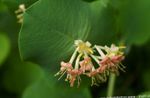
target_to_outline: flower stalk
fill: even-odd
[[[111,76],[110,74],[109,79],[107,91],[107,97],[112,97],[113,95],[115,85],[116,75],[113,73],[111,73]]]

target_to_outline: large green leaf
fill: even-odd
[[[4,61],[7,57],[9,53],[10,49],[10,42],[8,37],[4,34],[0,33],[0,67]]]
[[[121,33],[121,37],[125,40],[127,44],[133,44],[140,45],[146,42],[150,39],[150,27],[149,29],[150,21],[150,12],[149,14],[150,6],[150,1],[148,0],[113,0],[112,2],[114,10],[115,10],[115,17],[117,22],[116,26],[117,25],[119,33]]]
[[[19,43],[20,51],[22,58],[26,60],[30,60],[44,65],[58,65],[59,61],[64,59],[71,54],[73,47],[74,40],[78,39],[87,40],[91,42],[96,44],[113,43],[118,41],[123,40],[128,44],[141,44],[145,42],[149,39],[150,34],[149,33],[149,26],[148,28],[150,22],[149,15],[146,9],[150,9],[149,8],[150,1],[146,1],[138,0],[139,1],[133,0],[132,2],[128,0],[124,1],[115,0],[110,2],[108,0],[105,7],[100,0],[90,3],[79,0],[74,1],[70,0],[54,0],[56,1],[48,0],[41,0],[36,3],[28,9],[24,16],[24,22],[20,34]]]
[[[101,17],[100,18],[101,14],[100,14],[103,9],[108,9],[102,5],[100,1],[96,1],[92,3],[85,2],[81,0],[73,0],[75,1],[69,0],[42,0],[37,2],[26,11],[24,15],[24,22],[20,33],[19,44],[20,51],[21,55],[24,60],[30,60],[44,65],[53,66],[58,65],[58,63],[66,57],[70,55],[74,47],[74,40],[80,39],[85,40],[89,34],[88,39],[93,42],[97,41],[100,42],[105,41],[101,39],[107,38],[111,38],[109,37],[103,37],[107,34],[102,33],[101,35],[101,31],[107,30],[108,32],[112,32],[112,28],[108,31],[107,27],[111,26],[111,22],[107,21],[106,20],[105,15]],[[100,21],[100,23],[96,24],[94,23],[97,22]],[[105,22],[105,24],[103,27],[103,22]],[[100,30],[102,29],[101,28],[105,27],[105,29]],[[105,14],[108,14],[109,16],[109,12]]]
[[[63,87],[56,84],[58,82],[54,82],[53,80],[44,79],[42,80],[37,82],[27,88],[23,94],[23,97],[21,98],[60,98],[60,97],[64,98],[62,97],[67,98],[91,98],[91,96],[88,89],[86,88],[83,89],[82,87],[82,89],[78,88]]]

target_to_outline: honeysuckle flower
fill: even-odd
[[[100,82],[101,83],[106,81],[106,79],[105,74],[104,76],[101,72],[100,74],[99,71],[93,67],[91,72],[86,75],[89,77],[91,77],[91,82],[92,80],[91,86],[96,85],[98,86]]]
[[[91,43],[87,41],[88,42],[84,42],[81,40],[76,40],[75,43],[75,50],[70,59],[67,63],[62,61],[60,65],[61,65],[60,70],[59,72],[55,74],[55,76],[60,75],[59,79],[66,74],[66,78],[65,80],[69,82],[71,87],[73,87],[77,79],[77,84],[79,87],[81,80],[81,75],[85,75],[91,78],[92,84],[90,85],[98,85],[98,84],[106,81],[107,80],[107,76],[111,73],[119,74],[119,69],[123,71],[125,67],[121,64],[121,61],[124,60],[124,53],[121,51],[126,47],[120,46],[122,47],[115,46],[113,43],[110,47],[106,46],[103,46],[95,45],[92,47]]]
[[[97,68],[97,72],[100,73],[104,73],[107,69],[107,65],[101,65],[101,66]]]
[[[84,60],[80,62],[80,68],[83,72],[84,74],[85,72],[86,71],[91,71],[92,69],[93,63],[92,65],[91,58],[90,57],[86,57],[85,59],[84,57]]]
[[[74,83],[77,77],[78,83],[78,87],[79,87],[81,79],[80,80],[80,75],[83,73],[82,70],[74,69],[72,70],[67,72],[68,74],[66,79],[64,80],[69,81],[71,87],[75,86],[74,85]]]
[[[66,63],[62,61],[61,63],[61,67],[59,72],[55,74],[55,76],[60,75],[61,75],[59,79],[67,72],[70,72],[73,68],[71,64],[72,63]]]
[[[72,65],[70,63],[66,63],[62,61],[61,63],[61,67],[60,70],[63,71],[67,70],[68,71],[72,70]]]
[[[88,54],[92,54],[93,53],[93,49],[91,47],[91,42],[90,44],[87,40],[87,42],[83,42],[82,40],[77,40],[76,39],[75,44],[78,48],[78,52],[81,53]]]
[[[112,62],[116,64],[122,61],[123,59],[124,61],[124,56],[122,55],[115,55],[117,56],[112,56],[111,59]]]
[[[101,47],[95,46],[97,50],[102,57],[103,58],[100,62],[101,68],[100,66],[99,71],[103,71],[108,70],[117,74],[119,73],[118,68],[122,70],[123,72],[124,70],[123,71],[124,66],[123,68],[120,66],[121,62],[124,58],[123,52],[119,49],[126,48],[124,47],[118,47],[113,44],[112,44],[110,48],[107,46],[104,47],[100,46]],[[102,50],[102,49],[107,53],[105,55],[103,51]]]
[[[15,12],[17,16],[16,16],[18,20],[18,23],[23,23],[23,13],[24,13],[26,9],[24,4],[20,4],[18,10],[15,11]]]

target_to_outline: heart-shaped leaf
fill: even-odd
[[[23,59],[32,61],[43,65],[54,66],[59,64],[60,60],[64,60],[67,56],[70,56],[74,47],[74,41],[78,39],[80,39],[85,40],[88,36],[88,39],[93,42],[97,41],[97,36],[101,38],[100,35],[105,35],[100,32],[105,30],[100,28],[104,27],[102,22],[100,22],[100,27],[96,26],[95,22],[102,20],[106,21],[106,17],[105,19],[103,19],[99,16],[104,7],[103,4],[102,5],[100,1],[97,1],[90,3],[80,0],[73,0],[75,1],[69,0],[42,0],[37,2],[25,12],[24,17],[24,22],[20,33],[19,40],[19,46],[21,55]],[[109,24],[105,23],[105,27],[106,27],[110,26],[111,22],[107,22]],[[107,32],[113,29],[108,30],[107,28]],[[102,16],[103,18],[106,16]],[[89,38],[88,35],[90,36]]]
[[[56,1],[48,0],[41,0],[28,9],[24,16],[24,21],[22,29],[20,33],[20,38],[19,42],[20,46],[20,52],[23,59],[29,60],[45,65],[56,65],[67,56],[72,51],[73,45],[74,40],[79,39],[83,40],[87,38],[88,40],[97,44],[104,43],[102,42],[109,43],[116,42],[116,38],[118,40],[124,39],[128,44],[138,44],[146,42],[149,38],[149,32],[148,34],[149,29],[147,24],[150,23],[148,19],[146,8],[149,8],[149,1],[145,2],[141,0],[136,1],[134,0],[131,3],[129,0],[125,1],[112,1],[112,4],[108,2],[108,6],[102,6],[101,2],[97,1],[90,3],[85,2],[81,0],[71,1],[73,0],[54,0]],[[132,8],[132,4],[135,4],[134,8]],[[140,36],[144,36],[140,38]]]

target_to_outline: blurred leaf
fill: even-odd
[[[149,14],[150,6],[150,1],[148,0],[113,0],[113,5],[115,12],[117,24],[118,28],[122,38],[126,41],[127,44],[134,44],[139,45],[143,44],[149,40],[150,38],[150,27],[149,29],[150,21],[150,12]]]
[[[17,22],[16,17],[14,13],[14,10],[12,14],[8,9],[4,9],[6,10],[1,10],[0,13],[0,32],[6,32],[11,42],[11,44],[14,44],[11,46],[13,50],[14,46],[16,49],[16,47],[18,43],[17,40],[18,42],[18,34],[20,26]],[[7,7],[5,4],[3,5]]]
[[[113,10],[111,6],[109,4],[109,0],[106,0],[104,5],[103,1],[102,3],[103,0],[100,0],[96,1],[90,4],[91,11],[90,15],[91,17],[90,21],[91,19],[91,29],[88,37],[87,40],[95,44],[106,45],[106,44],[109,45],[107,44],[118,43],[116,42],[120,41],[120,37],[119,39],[118,37],[115,26],[115,20],[113,14]]]
[[[0,12],[5,11],[7,10],[7,6],[1,1],[0,2]]]
[[[126,42],[126,44],[130,45],[132,44],[141,45],[148,41],[150,38],[150,27],[149,29],[150,22],[150,18],[149,20],[150,15],[149,10],[146,9],[150,9],[150,1],[146,0],[111,0],[106,0],[103,4],[102,0],[101,3],[101,4],[105,5],[102,11],[99,10],[100,13],[96,12],[96,14],[93,14],[94,18],[92,18],[94,23],[92,26],[94,25],[94,28],[92,28],[92,32],[89,37],[91,40],[91,38],[94,39],[95,37],[95,42],[98,43],[112,43],[120,41]],[[100,18],[96,18],[96,16],[98,17]],[[96,6],[95,7],[96,9]]]
[[[10,43],[9,38],[5,35],[6,34],[0,33],[0,66],[1,66],[3,62],[4,62],[8,55],[10,51]]]
[[[82,1],[90,2],[97,1],[95,0],[84,0]]]
[[[150,91],[145,91],[147,92],[144,92],[138,95],[137,98],[149,98],[150,96]]]
[[[149,91],[150,89],[150,70],[145,70],[142,74],[142,81],[146,89],[147,88]]]
[[[59,97],[66,98],[91,98],[90,93],[89,95],[89,90],[86,88],[82,89],[78,88],[62,87],[54,83],[53,80],[44,79],[40,81],[39,81],[36,83],[27,88],[24,93],[22,98],[61,98]]]
[[[14,66],[13,64],[10,66],[8,68],[4,73],[3,79],[3,83],[5,88],[6,89],[11,92],[20,94],[21,93],[23,92],[26,87],[39,80],[43,77],[44,77],[44,73],[42,69],[37,65],[32,63],[24,63],[19,61],[19,64],[18,62],[17,64],[18,60],[17,62],[15,61],[11,63],[14,63]]]
[[[21,56],[26,60],[31,60],[39,63],[45,65],[54,66],[58,64],[57,62],[58,62],[67,56],[71,54],[68,53],[72,52],[72,51],[74,44],[74,40],[78,39],[82,39],[84,40],[89,32],[89,21],[87,15],[88,17],[88,3],[84,2],[80,0],[73,0],[75,1],[69,0],[41,0],[28,9],[24,15],[24,21],[22,29],[20,33],[19,43]]]

